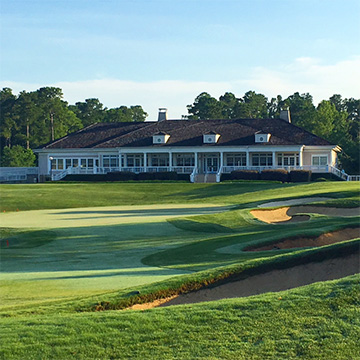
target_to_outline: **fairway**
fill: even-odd
[[[166,220],[175,217],[215,213],[221,211],[225,211],[227,207],[196,205],[160,205],[86,208],[58,210],[36,210],[24,212],[16,212],[1,214],[1,222],[4,227],[17,229],[25,232],[3,238],[2,245],[1,273],[2,289],[0,296],[1,307],[29,302],[35,302],[62,299],[74,296],[81,296],[140,285],[163,280],[170,277],[187,273],[188,271],[142,265],[141,259],[150,254],[184,242],[204,238],[198,233],[184,232],[170,225]],[[37,244],[41,235],[46,239]],[[4,245],[7,240],[8,246]]]
[[[68,317],[71,329],[78,327],[82,333],[90,322],[89,337],[81,335],[88,350],[82,350],[75,344],[79,358],[111,358],[107,341],[97,350],[90,345],[100,328],[103,334],[112,338],[108,331],[92,323],[92,318],[108,324],[108,328],[116,327],[111,309],[120,309],[165,298],[215,286],[222,300],[221,287],[216,286],[240,278],[250,285],[252,275],[285,269],[291,274],[291,268],[314,261],[321,267],[321,260],[327,259],[332,264],[338,264],[336,257],[355,254],[360,245],[355,230],[359,223],[359,190],[357,184],[340,183],[284,184],[267,182],[257,183],[240,182],[224,184],[103,184],[80,184],[80,197],[76,198],[74,184],[64,184],[5,186],[0,188],[5,212],[0,213],[1,229],[0,255],[1,259],[0,325],[11,326],[11,334],[21,333],[36,359],[42,351],[50,355],[51,337],[38,338],[40,323],[52,320],[59,325]],[[163,354],[160,349],[165,346],[167,330],[163,316],[178,317],[182,310],[171,307],[131,313],[133,342],[123,335],[113,358],[128,358],[137,353],[140,358],[160,358]],[[239,305],[246,313],[257,301],[263,305],[251,314],[253,324],[265,313],[271,296],[292,298],[285,317],[293,318],[292,304],[298,303],[303,309],[302,317],[295,321],[294,326],[300,328],[307,315],[306,304],[290,294],[302,294],[300,288],[280,295],[265,294],[243,303],[238,299],[194,305],[194,312],[186,306],[187,320],[181,320],[193,327],[194,334],[190,342],[193,353],[202,354],[206,341],[198,344],[197,329],[201,329],[200,312],[216,313],[226,321]],[[300,249],[288,247],[274,251],[272,244],[281,244],[300,235],[315,238],[342,229],[355,231],[350,240],[318,247],[308,246]],[[273,224],[261,221],[252,215],[251,210],[272,211],[282,204],[282,200],[290,210],[300,206],[308,221]],[[134,348],[141,342],[142,324],[148,322],[148,316],[155,316],[153,325],[149,325],[149,332],[163,334],[155,345],[146,337],[144,350],[139,352]],[[26,352],[15,336],[11,341],[7,334],[0,331],[18,350],[14,352],[8,345],[4,351],[4,358],[23,359]],[[225,342],[227,329],[212,319],[208,323],[221,347]],[[77,343],[76,334],[59,329],[58,336],[52,325],[46,325],[53,334],[62,338],[64,342]],[[256,354],[255,350],[234,349],[234,354],[227,343],[224,358],[241,358],[239,354]],[[354,292],[354,280],[322,286],[345,286],[344,294]],[[71,357],[66,347],[55,345],[59,352],[53,358],[62,359]],[[186,329],[180,325],[179,345],[187,343]],[[184,357],[177,351],[163,358],[191,358],[190,352]],[[260,347],[262,358],[277,351]],[[34,332],[26,333],[26,323],[35,321]],[[271,290],[271,275],[268,279],[263,291]],[[336,316],[331,314],[328,326],[335,326]],[[350,354],[354,350],[354,335],[350,336]],[[238,328],[239,334],[250,331],[251,320],[247,329]],[[216,358],[216,352],[209,351],[209,358]],[[109,310],[97,315],[91,313],[97,310]],[[253,247],[259,247],[261,251],[245,251]],[[342,208],[337,214],[330,211],[337,207]],[[317,338],[314,334],[309,334],[309,342]],[[264,321],[268,327],[272,326],[270,318]],[[294,336],[295,343],[301,342],[299,336]],[[311,213],[307,211],[307,203],[311,203]],[[340,296],[340,302],[352,302]],[[284,352],[290,354],[291,345]],[[324,288],[313,286],[321,292]],[[147,194],[142,201],[141,194]],[[312,290],[304,290],[307,295]]]

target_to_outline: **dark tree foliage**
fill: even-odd
[[[259,118],[278,118],[282,109],[289,109],[292,123],[327,140],[333,144],[339,145],[343,150],[339,158],[342,166],[349,174],[360,174],[359,148],[360,138],[359,132],[360,126],[360,100],[352,98],[343,100],[340,94],[333,95],[329,100],[324,100],[316,107],[313,102],[312,96],[308,93],[301,94],[297,92],[284,99],[279,95],[269,101],[263,94],[259,94],[253,91],[247,91],[243,97],[237,98],[233,93],[227,92],[217,99],[205,92],[197,96],[193,104],[187,106],[189,119],[202,120],[214,119]]]
[[[16,97],[10,88],[3,88],[0,92],[0,138],[1,162],[7,166],[31,166],[32,158],[28,156],[33,149],[97,122],[145,121],[147,114],[140,105],[128,107],[124,106],[113,109],[104,108],[103,104],[96,98],[87,99],[83,102],[78,102],[74,105],[69,105],[63,98],[62,89],[54,87],[44,87],[32,92],[23,91]],[[20,148],[29,150],[21,153]],[[19,160],[14,160],[16,155]]]

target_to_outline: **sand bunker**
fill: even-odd
[[[195,291],[187,294],[176,295],[168,298],[157,300],[151,303],[135,305],[128,309],[139,310],[143,310],[157,307],[161,307],[184,304],[189,304],[207,301],[214,301],[229,298],[245,297],[270,292],[276,292],[290,289],[310,284],[321,281],[333,280],[359,273],[360,269],[360,259],[359,252],[345,257],[325,260],[321,262],[313,262],[306,264],[295,266],[287,269],[275,270],[267,272],[262,274],[251,276],[249,278]]]
[[[310,206],[304,205],[306,206],[284,207],[276,209],[263,209],[249,211],[253,216],[259,220],[268,223],[284,223],[302,221],[310,220],[310,216],[303,214],[306,213],[313,213],[331,216],[347,217],[352,216],[358,216],[360,213],[360,208],[338,208],[324,207]]]
[[[332,232],[325,233],[317,237],[312,238],[306,237],[291,238],[282,240],[278,242],[263,246],[259,247],[249,247],[243,250],[246,251],[264,251],[286,249],[308,247],[317,247],[322,246],[329,245],[343,241],[355,239],[360,237],[360,228],[359,227],[355,228],[347,228]]]
[[[263,274],[252,276],[243,280],[227,283],[216,287],[203,289],[190,293],[179,296],[160,305],[161,307],[173,305],[197,303],[198,302],[219,300],[227,298],[248,297],[246,296],[256,295],[268,292],[276,292],[290,289],[320,281],[324,281],[337,279],[358,273],[360,269],[360,259],[358,253],[343,258],[331,259],[323,261],[319,263],[310,263],[293,267],[288,269],[278,270],[274,270]]]
[[[166,298],[156,300],[152,302],[140,304],[136,304],[126,309],[127,310],[144,310],[152,308],[157,307],[178,297],[178,295],[174,295],[174,296]]]

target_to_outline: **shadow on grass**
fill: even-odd
[[[19,231],[15,230],[11,233],[11,229],[6,235],[2,235],[2,237],[0,240],[0,249],[7,249],[12,248],[10,249],[18,248],[25,249],[36,248],[48,244],[56,239],[56,232],[49,230],[25,231]]]
[[[220,252],[216,250],[236,245],[242,249],[252,244],[260,244],[309,233],[320,233],[330,231],[335,229],[357,224],[359,220],[352,218],[340,218],[320,216],[307,223],[300,223],[281,225],[256,225],[245,227],[232,235],[213,237],[209,239],[200,240],[195,242],[149,255],[143,258],[142,261],[145,265],[154,266],[162,266],[186,269],[191,270],[202,270],[211,267],[215,262],[218,266],[256,258],[267,257],[289,252],[296,251],[296,249],[277,250],[276,252],[259,252],[254,256],[245,251],[224,252]]]
[[[127,271],[122,270],[120,271],[111,272],[95,274],[67,276],[59,276],[39,277],[32,279],[33,281],[44,280],[59,280],[80,279],[103,278],[109,277],[120,276],[125,276],[129,277],[134,276],[138,277],[141,276],[169,276],[174,275],[174,270],[164,268],[160,268],[149,270],[145,267],[144,270],[137,270],[130,269]]]
[[[10,241],[10,246],[2,250],[1,257],[1,266],[2,272],[35,272],[105,270],[133,269],[144,268],[140,258],[167,248],[181,245],[210,236],[208,235],[179,229],[166,222],[152,222],[154,223],[112,225],[87,227],[59,228],[49,231],[23,232],[17,235],[19,240],[15,247]],[[41,234],[46,235],[41,243],[34,235]],[[34,244],[28,243],[29,239],[34,241]],[[55,233],[57,238],[54,240]]]
[[[77,211],[77,210],[53,213],[51,214],[56,216],[61,215],[91,215],[96,214],[105,216],[110,217],[145,217],[168,216],[179,216],[183,215],[190,216],[196,214],[211,214],[228,210],[229,206],[205,207],[171,208],[162,208],[160,207],[156,209],[130,210],[91,210],[87,211],[85,210]],[[95,217],[91,217],[77,218],[75,219],[90,219]],[[74,220],[74,218],[69,218],[68,220]]]

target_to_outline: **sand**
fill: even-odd
[[[340,208],[324,207],[310,206],[306,205],[304,206],[284,207],[276,209],[263,209],[249,211],[253,216],[259,220],[268,223],[283,223],[301,221],[306,221],[310,219],[310,215],[303,215],[309,213],[313,213],[331,216],[347,217],[354,216],[358,216],[360,213],[360,208]]]
[[[245,251],[263,251],[285,249],[297,248],[308,247],[317,247],[322,246],[329,245],[343,241],[355,239],[360,237],[360,227],[355,228],[347,228],[332,232],[325,233],[317,237],[312,238],[306,237],[301,237],[285,239],[278,242],[267,245],[254,248],[253,246],[243,250]]]
[[[228,283],[211,288],[207,288],[194,292],[179,296],[160,305],[161,307],[182,304],[189,304],[207,301],[212,301],[230,298],[245,297],[270,292],[276,292],[294,288],[321,281],[325,281],[337,279],[358,273],[360,270],[360,262],[359,253],[357,253],[346,257],[310,263],[293,267],[288,269],[270,271],[259,275],[252,276],[243,280]]]
[[[144,310],[152,308],[157,307],[178,297],[178,295],[177,295],[170,297],[156,300],[152,302],[140,304],[136,304],[126,309],[127,310]]]

